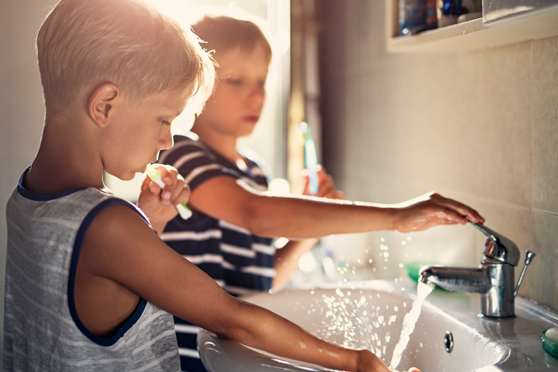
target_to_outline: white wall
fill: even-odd
[[[42,133],[44,114],[42,91],[35,52],[35,38],[43,19],[48,13],[48,7],[57,1],[50,0],[23,0],[18,1],[0,0],[0,139],[0,153],[4,164],[0,181],[0,202],[2,209],[0,216],[0,317],[0,334],[3,334],[3,312],[5,261],[7,240],[5,210],[5,203],[23,171],[31,162],[36,154]]]

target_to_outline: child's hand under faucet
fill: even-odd
[[[359,372],[397,372],[396,370],[392,370],[387,367],[377,356],[368,350],[358,350],[358,366],[356,370]],[[418,368],[413,367],[407,372],[421,372]]]

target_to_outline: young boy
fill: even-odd
[[[175,146],[161,154],[160,162],[175,166],[192,189],[189,204],[194,212],[190,219],[175,218],[168,223],[161,238],[175,250],[215,279],[218,284],[234,296],[279,288],[287,282],[301,255],[315,244],[314,238],[331,234],[360,232],[389,229],[404,231],[420,230],[442,223],[465,223],[467,218],[473,221],[483,220],[476,212],[461,204],[434,194],[423,197],[421,201],[391,208],[362,203],[358,204],[337,200],[341,197],[329,176],[321,170],[318,196],[330,198],[274,197],[267,194],[267,177],[256,155],[237,146],[238,138],[251,134],[261,114],[265,96],[264,88],[271,56],[271,47],[256,23],[223,15],[208,15],[193,25],[194,32],[204,41],[203,47],[214,52],[214,57],[218,63],[216,88],[205,109],[196,119],[192,129],[193,136],[175,136]],[[175,318],[178,342],[183,371],[205,371],[196,350],[196,336],[198,329],[181,319]],[[271,237],[295,238],[276,253]]]
[[[175,252],[159,239],[140,210],[103,189],[103,171],[127,181],[156,159],[159,150],[173,146],[169,124],[184,108],[187,102],[209,90],[213,81],[212,66],[195,41],[174,22],[137,0],[61,0],[41,26],[37,40],[38,56],[46,108],[45,127],[39,150],[32,164],[23,174],[7,205],[8,236],[3,363],[3,371],[177,371],[180,367],[171,313],[225,337],[287,357],[321,364],[327,367],[355,371],[387,371],[385,365],[369,351],[348,349],[322,341],[282,318],[262,308],[245,303],[227,294],[209,277]],[[150,183],[141,203],[158,224],[175,215],[174,205],[187,201],[188,191],[174,170],[159,167],[166,185],[162,191]],[[461,216],[450,219],[456,223]]]

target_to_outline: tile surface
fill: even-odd
[[[558,37],[533,42],[533,67],[532,71],[533,77],[531,87],[532,103],[532,120],[533,124],[532,135],[532,189],[533,207],[551,212],[558,213],[558,100]]]
[[[357,2],[344,2],[343,18],[328,17],[328,28],[335,29],[338,22],[347,40],[337,36],[329,52],[353,50],[343,57],[335,55],[334,60],[344,65],[337,69],[336,80],[347,82],[337,91],[325,90],[324,95],[329,96],[324,112],[332,113],[331,117],[324,115],[324,132],[331,130],[331,136],[337,140],[331,149],[340,181],[359,200],[395,203],[433,190],[471,205],[486,217],[488,226],[515,241],[521,252],[521,260],[516,272],[517,277],[522,269],[525,250],[534,250],[538,255],[529,271],[519,294],[558,311],[556,273],[558,266],[558,165],[558,37],[506,46],[494,49],[462,54],[395,54],[384,51],[384,2],[369,1],[373,26],[364,30],[359,26]],[[400,250],[391,255],[387,265],[378,266],[382,277],[401,274],[397,264],[403,260],[424,257],[466,261],[476,265],[482,258],[484,236],[457,226],[415,234],[412,245],[418,249],[412,255]],[[390,244],[400,244],[402,240],[397,234],[380,232],[378,236],[391,239]],[[339,1],[323,0],[323,4],[339,7]],[[341,134],[356,129],[356,134]],[[382,257],[379,250],[374,257]],[[349,89],[358,89],[356,95]]]
[[[485,52],[481,57],[480,65],[479,108],[479,134],[477,138],[479,153],[479,171],[480,191],[485,197],[522,206],[530,206],[530,131],[529,122],[530,102],[529,85],[530,79],[531,41]]]

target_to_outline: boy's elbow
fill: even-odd
[[[254,326],[247,320],[253,318],[246,312],[254,305],[248,305],[241,300],[235,299],[236,303],[233,307],[230,308],[228,315],[223,322],[214,322],[211,331],[215,333],[220,338],[234,340],[243,343],[249,343],[252,335],[251,328]]]
[[[217,338],[223,339],[234,340],[242,343],[246,343],[246,331],[238,327],[226,327],[228,328],[223,328],[219,331],[215,331],[214,333],[219,337]]]

